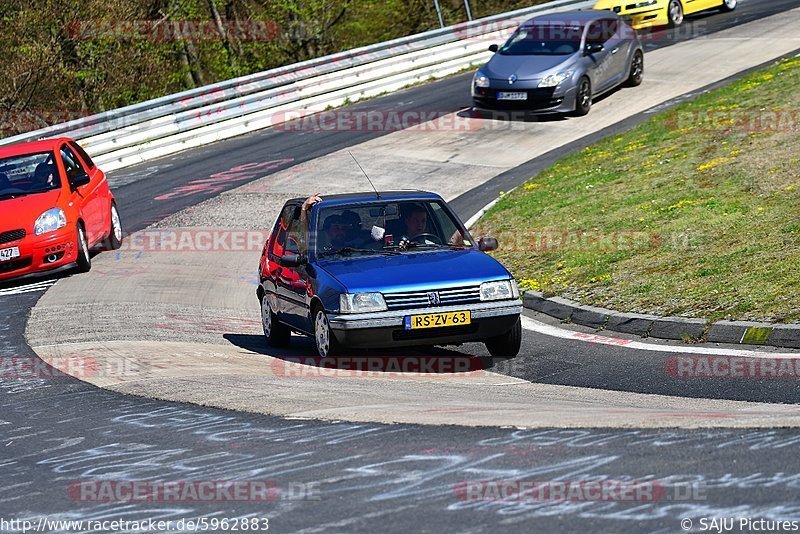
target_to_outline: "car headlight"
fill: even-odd
[[[514,280],[500,280],[502,281],[486,282],[482,283],[480,287],[480,301],[487,301],[513,299],[519,298],[519,293],[517,285]]]
[[[640,8],[655,5],[658,3],[658,0],[651,0],[647,1],[637,2],[634,6],[634,8]]]
[[[573,73],[572,71],[564,71],[557,73],[548,75],[540,82],[538,87],[542,88],[555,87],[559,85],[563,82],[571,77]]]
[[[490,82],[488,77],[481,71],[477,71],[474,77],[474,83],[475,87],[482,88],[486,88],[490,87]]]
[[[381,293],[357,293],[353,294],[344,294],[340,295],[340,313],[363,313],[381,311],[387,311],[387,306]]]
[[[65,213],[60,208],[53,208],[41,214],[37,219],[34,226],[34,231],[35,235],[41,235],[45,233],[54,231],[66,226],[67,223]]]

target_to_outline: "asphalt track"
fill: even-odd
[[[0,461],[6,483],[0,489],[0,518],[83,518],[185,518],[202,515],[269,516],[274,531],[371,530],[379,520],[385,530],[396,531],[412,528],[422,531],[538,528],[615,531],[631,528],[656,532],[678,532],[680,517],[735,516],[800,519],[794,451],[800,438],[795,431],[768,430],[644,431],[479,429],[406,425],[337,424],[293,421],[120,396],[69,378],[0,379],[4,455]],[[157,204],[151,200],[190,180],[252,161],[255,152],[261,161],[296,156],[294,163],[310,160],[378,134],[368,133],[285,136],[286,148],[270,131],[181,154],[147,177],[162,161],[112,175],[129,232],[142,227],[220,192],[212,191]],[[271,478],[283,489],[294,483],[320,482],[319,501],[280,500],[269,505],[76,503],[65,495],[68,481],[100,477],[115,479],[164,477],[202,479]],[[696,492],[689,501],[628,504],[572,502],[519,503],[463,502],[452,489],[459,481],[479,479],[589,479],[597,476],[627,480],[667,479],[668,484],[690,483]],[[524,352],[538,357],[527,370],[515,371],[528,380],[569,382],[585,387],[641,391],[664,388],[662,354],[630,353],[597,345],[582,346],[580,361],[573,361],[573,343],[528,334]],[[728,381],[675,384],[661,391],[665,394],[797,403],[795,381],[740,382]],[[462,76],[362,104],[400,109],[408,101],[422,109],[458,109],[467,104]],[[0,348],[5,357],[36,358],[22,338],[28,311],[42,294],[21,292],[0,296],[6,314]],[[729,25],[763,14],[797,6],[797,2],[746,2],[732,15],[717,15],[703,20]],[[52,326],[56,331],[87,318],[78,316]],[[638,375],[627,373],[644,365],[653,367]],[[559,370],[584,369],[565,378]]]

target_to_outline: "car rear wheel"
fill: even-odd
[[[519,352],[521,345],[522,330],[520,317],[519,317],[513,327],[506,333],[489,339],[485,341],[486,348],[493,358],[506,358],[508,359],[516,357]]]
[[[675,27],[680,26],[684,20],[684,12],[682,4],[680,0],[671,0],[668,6],[668,11],[669,27]]]
[[[326,314],[320,307],[316,307],[314,317],[314,337],[318,355],[324,358],[337,355],[342,350],[332,331]]]
[[[273,347],[285,347],[289,345],[291,337],[291,332],[289,328],[279,322],[276,316],[269,305],[268,297],[264,296],[261,302],[261,311],[263,331],[268,344]]]
[[[590,79],[584,76],[580,81],[578,85],[578,89],[576,95],[576,102],[574,115],[579,116],[584,116],[588,114],[592,106],[592,91]]]
[[[735,10],[738,4],[738,0],[724,0],[723,5],[722,7],[723,11],[727,11],[729,12]]]
[[[641,85],[643,80],[644,68],[644,62],[643,53],[638,49],[634,54],[633,58],[631,62],[629,79],[628,80],[628,86],[635,87]]]
[[[90,271],[91,267],[91,258],[87,238],[83,225],[80,222],[77,226],[78,244],[76,267],[77,272],[84,273]]]
[[[107,248],[110,250],[116,250],[120,248],[122,244],[123,236],[120,217],[115,203],[112,203],[110,210],[110,226],[107,241]]]

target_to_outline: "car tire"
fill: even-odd
[[[592,105],[592,93],[591,82],[588,77],[585,76],[581,78],[578,84],[578,88],[576,94],[575,110],[573,114],[576,116],[585,116],[590,112]]]
[[[338,355],[341,351],[341,347],[334,335],[329,323],[327,316],[324,311],[320,306],[315,306],[314,311],[314,320],[313,325],[315,345],[319,356],[324,358]]]
[[[683,6],[681,0],[670,0],[667,10],[668,22],[668,26],[672,28],[679,26],[683,23],[685,16]]]
[[[291,339],[291,330],[285,325],[279,322],[275,314],[269,305],[268,297],[264,296],[261,300],[261,308],[262,326],[267,343],[272,347],[281,348],[288,346]]]
[[[736,8],[738,4],[738,0],[724,0],[722,6],[722,10],[726,12],[734,11]]]
[[[516,357],[519,352],[521,345],[522,332],[521,321],[519,317],[513,327],[507,332],[503,334],[486,340],[485,345],[492,357],[510,359]]]
[[[77,249],[76,271],[80,273],[90,272],[91,267],[91,257],[85,230],[82,223],[78,223],[77,228]]]
[[[626,84],[631,87],[640,86],[643,80],[644,68],[644,57],[641,50],[637,50],[634,55],[631,61],[629,77]]]
[[[110,250],[118,250],[122,245],[123,236],[121,222],[116,205],[113,201],[110,208],[110,226],[105,249]]]

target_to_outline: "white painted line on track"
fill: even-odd
[[[45,290],[56,284],[57,280],[48,280],[29,284],[10,288],[0,289],[0,296],[11,295],[26,293]]]
[[[648,343],[587,333],[577,332],[552,326],[522,315],[522,325],[524,329],[553,337],[595,344],[610,345],[632,349],[648,351],[687,354],[698,354],[708,356],[729,356],[770,359],[800,359],[800,353],[769,353],[747,350],[692,346],[657,345]]]

